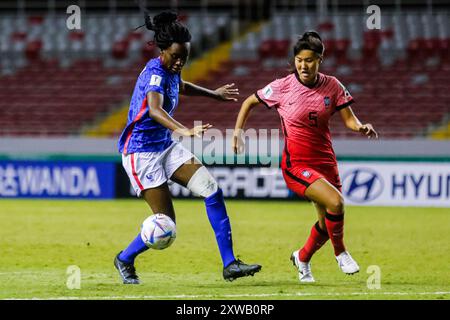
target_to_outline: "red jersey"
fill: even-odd
[[[285,77],[275,80],[262,89],[258,90],[256,95],[260,102],[270,108],[275,107],[280,116],[281,124],[285,138],[285,145],[283,156],[282,167],[291,167],[296,164],[303,165],[307,164],[316,166],[325,165],[336,165],[336,158],[332,145],[329,124],[330,117],[336,112],[350,105],[354,100],[346,88],[334,77],[319,73],[317,83],[312,87],[307,87],[300,82],[297,71]]]

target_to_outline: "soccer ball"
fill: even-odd
[[[145,244],[150,248],[158,250],[166,249],[168,247],[173,243],[176,237],[176,226],[173,220],[168,216],[164,214],[159,213],[150,216],[143,222],[141,230],[141,237]]]

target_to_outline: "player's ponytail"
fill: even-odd
[[[145,21],[147,29],[155,31],[155,32],[163,30],[164,27],[173,23],[176,22],[178,17],[176,13],[169,11],[164,11],[157,15],[153,18],[153,23],[151,18],[148,14],[145,18]]]
[[[191,35],[187,27],[177,20],[179,16],[174,12],[170,11],[166,11],[162,12],[152,18],[145,9],[145,24],[140,27],[145,26],[149,30],[154,31],[154,41],[158,47],[162,50],[166,49],[172,45],[172,43],[183,43],[191,41]]]
[[[302,50],[311,50],[323,57],[323,56],[325,49],[324,45],[320,36],[316,31],[307,31],[300,37],[294,47],[294,56],[295,56]]]

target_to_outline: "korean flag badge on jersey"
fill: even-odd
[[[324,96],[324,104],[326,109],[329,107],[331,102],[330,97],[326,96],[325,98]]]
[[[308,171],[306,170],[304,170],[300,173],[306,178],[310,178],[312,174]]]
[[[160,87],[161,85],[162,77],[158,75],[155,75],[155,74],[151,76],[150,85],[152,85]]]

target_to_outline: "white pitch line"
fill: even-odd
[[[35,275],[33,274],[40,275],[54,275],[57,273],[55,272],[48,272],[30,271],[19,271],[15,272],[0,272],[0,276],[19,275]],[[64,275],[64,273],[61,273],[61,275]]]
[[[11,275],[48,275],[65,276],[66,274],[65,272],[53,271],[46,272],[36,271],[13,271],[11,272],[0,272],[0,276]],[[107,273],[86,273],[85,277],[86,276],[93,276],[108,277],[111,275]]]
[[[422,295],[449,295],[450,291],[434,292],[363,292],[341,293],[304,293],[304,292],[280,294],[273,293],[261,294],[235,294],[213,295],[153,295],[131,296],[107,296],[75,297],[59,297],[41,298],[37,297],[29,298],[6,298],[2,300],[103,300],[132,299],[193,299],[224,298],[257,298],[280,297],[307,297],[314,296],[321,297],[332,296],[336,297],[343,296],[354,296],[363,295],[367,296],[374,295],[399,296]]]

